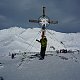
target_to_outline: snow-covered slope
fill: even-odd
[[[26,57],[22,63],[22,55],[16,55],[14,59],[11,59],[11,56],[8,55],[10,51],[11,52],[30,52],[28,51],[35,52],[33,51],[38,52],[40,51],[40,45],[37,41],[36,43],[36,39],[40,39],[41,35],[41,30],[40,28],[26,29],[16,27],[12,28],[3,30],[0,30],[0,80],[80,80],[80,52],[70,53],[59,53],[57,54],[56,52],[48,53],[44,60],[39,60],[38,56],[30,59],[30,56],[26,55]],[[80,33],[62,33],[51,30],[47,30],[46,32],[46,36],[48,40],[47,52],[48,51],[53,51],[53,49],[49,47],[54,46],[56,50],[59,49],[65,48],[70,49],[79,49],[80,51]],[[22,64],[19,67],[19,65],[21,62]],[[64,45],[60,43],[63,42],[64,44]],[[5,56],[6,55],[8,56]]]
[[[40,49],[40,45],[37,41],[36,43],[36,39],[40,39],[41,35],[40,37],[41,33],[41,29],[40,28],[36,28],[30,29],[32,28],[25,29],[16,27],[12,27],[12,28],[1,30],[0,31],[0,54],[6,54],[10,52],[17,52],[22,51],[22,52],[26,51],[30,52],[29,51],[35,52],[33,51],[38,51],[39,53]],[[67,33],[69,34],[65,33],[62,33],[51,30],[47,30],[46,32],[46,36],[48,40],[47,52],[48,51],[53,50],[53,49],[49,47],[54,46],[56,50],[67,48],[68,49],[80,49],[80,43],[79,45],[80,41],[80,33]],[[63,42],[63,44],[60,43]]]

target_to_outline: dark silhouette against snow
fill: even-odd
[[[45,55],[46,48],[47,46],[47,40],[46,36],[43,37],[39,40],[41,41],[37,40],[35,41],[37,41],[41,43],[41,48],[40,55],[40,59],[44,59]]]

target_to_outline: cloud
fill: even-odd
[[[80,23],[80,0],[0,0],[0,16],[1,14],[0,21],[0,26],[6,26],[6,28],[9,26],[13,26],[15,25],[24,27],[24,28],[37,26],[38,28],[38,25],[37,24],[33,24],[28,22],[29,19],[38,19],[40,15],[41,17],[42,13],[42,6],[46,6],[46,15],[47,15],[51,18],[49,19],[54,19],[59,21],[59,23],[56,29],[56,31],[59,30],[60,27],[60,31],[64,31],[67,32],[69,28],[70,28],[75,25],[76,27],[77,25],[79,29],[77,30],[80,30],[79,25],[80,27],[79,21]],[[3,25],[2,23],[3,20]],[[64,27],[65,29],[62,28]],[[6,20],[6,24],[5,22]],[[67,27],[68,26],[70,27]]]
[[[0,16],[0,21],[5,21],[7,18],[5,16],[1,15]]]

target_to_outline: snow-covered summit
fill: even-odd
[[[34,56],[33,58],[30,56],[34,54],[26,55],[16,55],[14,59],[11,59],[11,56],[1,56],[1,55],[5,54],[9,54],[9,52],[30,51],[40,51],[40,45],[37,41],[36,43],[36,39],[40,39],[41,35],[41,29],[39,28],[35,28],[31,29],[31,28],[26,29],[15,27],[13,28],[12,28],[1,30],[0,31],[0,80],[33,80],[80,80],[80,52],[70,53],[58,53],[54,52],[51,54],[50,52],[47,54],[46,55],[44,60],[38,60],[39,58]],[[62,33],[51,30],[47,30],[46,32],[46,36],[48,40],[47,52],[48,51],[50,51],[54,50],[53,49],[49,47],[54,46],[56,50],[59,49],[63,48],[74,49],[80,49],[80,33]],[[63,44],[60,43],[62,42]],[[24,57],[24,61],[23,59]]]
[[[15,27],[10,27],[12,28],[0,30],[0,55],[2,52],[2,54],[11,52],[26,51],[38,51],[39,53],[40,49],[40,45],[37,41],[36,43],[36,39],[40,39],[41,35],[41,29],[39,28],[30,28],[26,29]],[[65,48],[70,49],[80,49],[80,43],[79,45],[80,41],[80,33],[62,33],[51,30],[46,30],[46,36],[48,40],[48,42],[47,51],[54,50],[50,47],[52,46],[57,50]],[[60,43],[62,42],[63,44]]]

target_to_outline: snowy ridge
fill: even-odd
[[[1,30],[0,31],[0,54],[6,54],[10,52],[14,52],[25,51],[29,51],[33,52],[31,51],[35,52],[35,51],[39,52],[40,50],[40,45],[37,41],[36,43],[36,39],[40,39],[41,35],[40,37],[41,33],[41,29],[40,28],[36,28],[30,29],[32,28],[25,29],[16,27],[12,27],[12,28]],[[51,51],[54,49],[50,48],[50,46],[54,46],[56,50],[67,48],[68,49],[80,49],[80,43],[79,45],[80,41],[80,33],[62,33],[51,30],[46,30],[46,36],[48,40],[48,42],[47,51]],[[63,42],[64,44],[64,45],[60,43]]]

